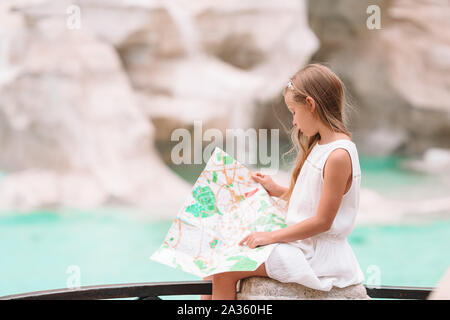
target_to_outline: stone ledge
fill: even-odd
[[[264,277],[251,277],[240,281],[239,280],[238,287],[237,300],[369,300],[370,298],[367,294],[366,289],[362,284],[349,286],[344,288],[333,287],[329,292],[312,289],[296,283],[283,283],[273,279]]]

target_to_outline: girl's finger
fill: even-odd
[[[249,235],[247,235],[241,242],[243,246],[245,244],[247,246],[249,245],[249,241],[250,241]]]
[[[246,242],[249,236],[244,237],[240,242],[239,245],[243,245],[244,242]]]
[[[251,176],[251,178],[257,182],[260,182],[261,180],[261,178],[257,176]]]

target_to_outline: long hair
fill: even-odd
[[[351,138],[351,134],[346,127],[346,108],[351,106],[346,102],[344,92],[345,88],[342,82],[335,73],[325,66],[320,64],[310,64],[297,72],[290,80],[294,88],[286,87],[283,93],[285,96],[289,89],[293,94],[294,101],[305,104],[308,96],[315,100],[315,110],[320,120],[334,131],[346,134]],[[318,133],[310,137],[305,136],[300,130],[294,126],[291,131],[291,139],[294,146],[287,153],[297,151],[297,156],[295,165],[292,174],[289,188],[280,198],[289,202],[296,182],[305,161],[313,148],[320,138],[320,134]]]

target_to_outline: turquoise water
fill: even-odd
[[[88,285],[164,281],[202,280],[194,276],[149,260],[149,256],[159,247],[170,225],[170,221],[146,222],[116,210],[113,214],[104,212],[63,211],[59,212],[44,211],[34,212],[25,215],[7,214],[0,217],[0,250],[2,257],[0,268],[0,296],[17,293],[58,288],[65,288],[70,275],[67,271],[69,266],[77,266],[80,271],[80,286]],[[450,220],[445,220],[419,225],[373,226],[356,227],[349,239],[366,277],[372,285],[378,279],[382,285],[423,286],[434,286],[450,264],[448,252]],[[199,298],[194,296],[188,296],[189,300]]]
[[[200,278],[152,261],[148,258],[161,244],[172,221],[160,221],[142,220],[134,211],[108,208],[97,211],[80,210],[38,211],[26,213],[10,212],[0,212],[0,296],[32,291],[65,288],[72,275],[69,268],[74,265],[80,271],[80,286],[106,284],[167,281],[201,280]],[[450,264],[448,249],[450,242],[450,218],[424,222],[417,224],[383,226],[379,225],[357,226],[349,239],[366,277],[366,283],[373,284],[407,286],[435,286]],[[399,158],[362,158],[361,163],[363,174],[362,185],[394,197],[402,197],[415,189],[420,195],[435,192],[438,179],[402,170],[398,166]],[[183,177],[189,181],[194,177],[189,173]],[[187,296],[188,299],[198,299],[198,296]]]
[[[146,222],[132,217],[131,213],[111,209],[109,210],[92,212],[71,210],[57,212],[49,211],[37,211],[26,214],[4,213],[0,216],[0,251],[2,255],[0,266],[0,296],[4,295],[30,291],[65,288],[68,280],[72,273],[67,273],[69,266],[78,266],[80,273],[80,286],[84,285],[187,280],[196,278],[182,272],[171,269],[149,260],[149,256],[159,247],[171,222]]]

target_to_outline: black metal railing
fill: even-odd
[[[428,287],[413,287],[391,286],[379,286],[375,287],[371,286],[365,286],[367,291],[368,296],[372,298],[389,299],[407,299],[426,300],[434,288]]]
[[[212,281],[186,281],[184,282],[156,282],[146,283],[120,284],[93,286],[85,286],[75,289],[62,289],[39,291],[0,297],[0,300],[49,300],[84,300],[105,299],[136,298],[139,300],[160,300],[160,296],[206,295],[212,294]],[[412,299],[425,300],[434,288],[425,287],[421,287],[369,286],[365,286],[369,297],[373,298],[390,299]]]

